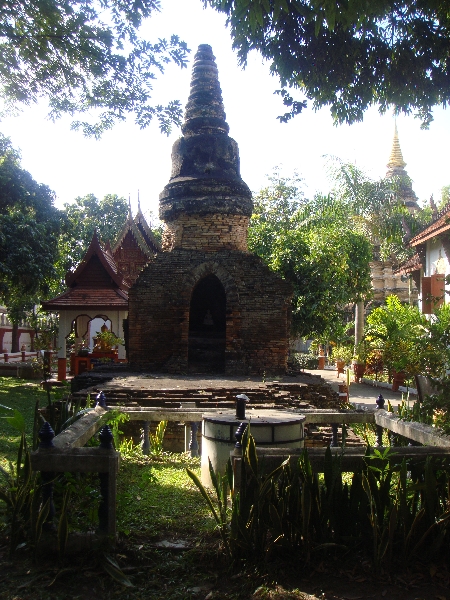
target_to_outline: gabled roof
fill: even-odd
[[[108,241],[103,249],[95,232],[87,252],[75,270],[66,274],[66,283],[69,289],[59,296],[42,303],[43,308],[47,310],[76,309],[84,308],[128,310],[128,290],[147,260],[152,260],[155,254],[160,248],[144,218],[139,206],[138,215],[133,219],[130,206],[128,218],[113,248]],[[130,272],[121,272],[118,267],[125,268],[128,259],[119,259],[118,255],[123,243],[129,249],[140,248],[141,257],[137,261],[135,256],[128,266],[132,266],[134,275],[130,277]]]
[[[418,252],[413,255],[413,256],[402,263],[393,271],[395,275],[407,275],[416,271],[419,271],[423,266],[423,262]]]
[[[138,213],[134,219],[133,219],[130,207],[127,219],[112,249],[113,256],[121,246],[127,235],[127,234],[131,233],[140,249],[149,259],[154,257],[154,254],[160,250],[160,246],[155,239],[139,207]]]
[[[117,267],[113,258],[110,254],[102,249],[96,232],[94,232],[93,238],[87,251],[84,257],[77,267],[75,271],[66,274],[66,284],[70,287],[72,287],[83,282],[85,274],[90,262],[94,260],[94,257],[97,257],[105,271],[117,287],[129,287],[124,281],[123,276],[118,272]]]
[[[161,247],[159,243],[156,239],[143,214],[140,206],[140,202],[138,202],[138,212],[134,218],[134,222],[139,230],[143,238],[148,246],[152,249],[154,253],[161,251]]]
[[[128,284],[118,270],[112,255],[102,249],[96,233],[94,233],[91,243],[83,259],[75,270],[66,274],[66,283],[69,289],[59,296],[42,303],[43,308],[47,310],[102,308],[107,309],[128,310]]]
[[[409,241],[409,246],[414,247],[418,246],[435,237],[450,230],[450,203],[448,203],[438,214],[435,220],[423,230]]]

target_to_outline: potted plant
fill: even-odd
[[[96,333],[96,339],[95,337],[97,347],[102,351],[106,352],[110,352],[111,350],[119,345],[124,345],[124,339],[117,336],[111,331],[105,328],[104,330],[102,327],[102,331]]]
[[[333,350],[332,357],[334,358],[337,370],[338,377],[340,373],[344,373],[344,369],[346,365],[348,365],[351,361],[353,353],[351,348],[343,345],[337,345]]]
[[[361,340],[355,347],[353,357],[353,361],[354,381],[359,383],[363,376],[365,371],[366,360],[368,355],[369,350],[365,341],[366,340]]]

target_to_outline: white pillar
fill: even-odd
[[[364,301],[357,301],[355,308],[355,348],[362,339],[364,330]]]

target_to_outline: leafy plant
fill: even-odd
[[[165,432],[168,422],[166,421],[161,421],[157,426],[155,434],[150,434],[150,450],[152,454],[161,454],[163,450],[163,443]]]
[[[104,331],[96,332],[96,338],[98,342],[107,349],[111,349],[119,345],[124,345],[124,339],[119,337],[110,330],[106,330]]]
[[[341,360],[347,365],[350,363],[353,355],[353,349],[348,346],[338,345],[333,348],[332,355],[333,360]]]
[[[109,411],[104,417],[104,423],[110,426],[113,436],[114,444],[115,448],[119,448],[120,444],[120,436],[124,433],[120,429],[120,425],[125,422],[129,421],[129,415],[119,409],[114,409]]]
[[[9,527],[9,556],[12,557],[21,539],[25,539],[30,530],[36,548],[41,536],[43,524],[49,513],[49,503],[40,506],[40,487],[38,481],[38,475],[32,473],[30,455],[25,435],[25,421],[20,412],[1,405],[3,412],[10,410],[14,413],[5,417],[9,424],[21,433],[16,464],[9,462],[9,471],[0,466],[0,498],[5,504],[6,509],[4,517]]]
[[[376,569],[388,563],[393,556],[400,555],[407,561],[426,549],[430,554],[436,553],[448,537],[450,514],[448,506],[448,486],[450,482],[450,471],[448,463],[434,464],[429,458],[422,464],[412,464],[399,460],[393,449],[371,450],[368,446],[364,465],[349,479],[343,477],[341,456],[332,456],[330,448],[325,451],[322,479],[313,469],[306,449],[301,455],[296,466],[287,459],[268,475],[261,471],[253,438],[245,433],[242,442],[243,448],[239,490],[235,490],[230,462],[224,476],[220,477],[210,465],[211,479],[215,493],[215,503],[197,476],[190,475],[206,501],[221,533],[223,546],[231,559],[242,558],[256,560],[266,557],[275,546],[298,552],[308,561],[314,553],[335,547],[356,547],[370,538],[372,545],[372,558]],[[231,494],[231,507],[227,508],[227,493]],[[411,474],[411,482],[407,478],[408,469]]]

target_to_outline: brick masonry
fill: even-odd
[[[219,214],[211,214],[207,215],[183,215],[175,221],[166,223],[162,245],[163,251],[171,251],[176,247],[191,250],[202,250],[213,252],[224,249],[238,250],[246,252],[247,248],[249,217],[241,215]]]
[[[226,298],[225,372],[238,374],[257,373],[277,374],[286,370],[290,324],[291,284],[269,270],[258,257],[243,252],[222,250],[214,253],[176,249],[168,253],[161,253],[142,272],[136,285],[131,288],[129,295],[129,354],[130,366],[135,369],[154,369],[177,373],[188,370],[189,311],[192,292],[197,283],[210,274],[215,275],[224,287]]]
[[[250,190],[241,177],[237,142],[229,137],[215,60],[210,45],[201,45],[195,55],[190,93],[182,128],[183,136],[175,142],[172,152],[172,172],[169,182],[160,195],[160,218],[167,223],[162,252],[146,266],[129,292],[129,334],[128,355],[131,368],[141,370],[161,370],[174,373],[181,373],[198,369],[202,372],[224,372],[228,374],[278,374],[285,373],[288,355],[292,285],[268,269],[258,257],[249,254],[247,248],[248,222],[254,208]]]

